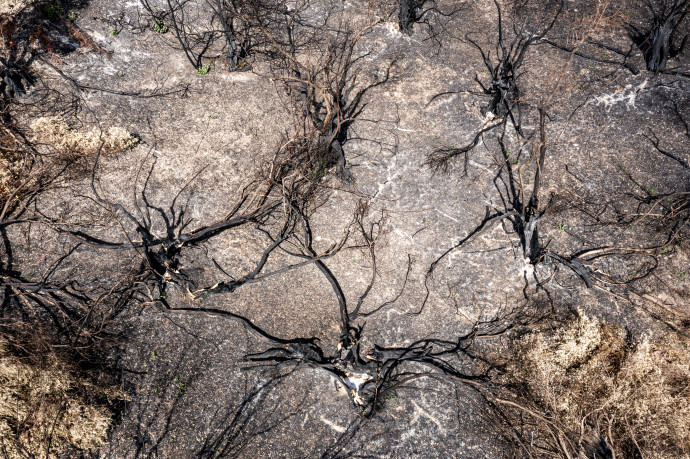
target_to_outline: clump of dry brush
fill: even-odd
[[[519,340],[511,363],[513,383],[519,388],[526,406],[531,406],[533,414],[545,413],[534,417],[524,426],[529,438],[530,449],[539,457],[605,457],[690,458],[690,347],[687,339],[669,339],[664,344],[647,339],[632,343],[626,330],[583,314],[554,331],[529,333]]]

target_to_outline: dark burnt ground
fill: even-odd
[[[638,202],[688,190],[690,171],[654,147],[655,135],[661,148],[688,162],[689,77],[648,73],[640,51],[633,49],[627,60],[641,69],[639,75],[613,63],[574,57],[565,86],[549,104],[548,147],[542,194],[554,204],[541,220],[540,237],[551,252],[567,258],[589,249],[619,248],[592,263],[592,270],[607,274],[590,289],[570,268],[553,260],[531,265],[509,220],[492,222],[477,236],[442,259],[428,276],[432,263],[480,225],[488,211],[507,211],[497,171],[527,159],[510,138],[505,153],[496,141],[501,129],[487,132],[469,155],[466,175],[460,158],[442,172],[426,166],[433,149],[468,143],[487,120],[482,112],[489,99],[474,79],[487,80],[481,54],[463,38],[470,31],[480,47],[493,46],[497,23],[492,1],[468,2],[439,32],[440,46],[417,27],[411,36],[399,33],[394,17],[375,26],[360,46],[365,56],[362,73],[374,78],[394,59],[390,81],[367,92],[364,109],[351,126],[344,153],[355,182],[348,185],[332,173],[323,178],[323,204],[311,217],[315,248],[324,249],[339,239],[364,198],[372,221],[381,221],[376,248],[376,282],[362,306],[364,313],[395,299],[364,320],[361,348],[405,346],[424,338],[455,340],[478,323],[545,296],[555,305],[582,310],[644,335],[659,336],[684,326],[690,288],[690,255],[687,229],[671,242],[653,218],[630,219],[630,215],[650,212],[650,206],[637,207]],[[423,457],[502,457],[508,448],[483,399],[470,385],[423,378],[386,393],[380,410],[367,418],[334,375],[303,362],[277,370],[245,361],[245,355],[264,351],[268,344],[244,324],[216,315],[165,310],[158,301],[139,303],[129,316],[124,355],[116,357],[131,397],[108,445],[99,452],[103,457],[309,457],[324,456]],[[289,122],[286,96],[269,76],[269,65],[258,56],[250,72],[228,72],[221,59],[209,59],[210,73],[200,76],[190,66],[170,33],[157,34],[137,2],[94,1],[78,14],[77,23],[105,52],[75,52],[52,65],[83,87],[79,90],[44,64],[39,71],[65,92],[73,91],[81,98],[77,119],[85,125],[123,126],[143,140],[135,150],[100,159],[99,175],[103,196],[132,210],[134,186],[143,187],[142,171],[153,170],[147,191],[150,202],[164,207],[193,178],[183,193],[189,218],[200,225],[216,220],[239,197],[241,188],[269,161]],[[180,285],[171,285],[163,299],[173,308],[215,308],[243,316],[280,339],[316,337],[325,353],[335,353],[340,330],[337,301],[325,277],[311,264],[229,292],[193,300]],[[270,240],[248,227],[224,234],[186,252],[181,264],[195,272],[202,286],[225,278],[218,266],[237,276],[253,267]],[[41,200],[43,211],[70,221],[100,237],[123,240],[119,224],[91,201],[88,172]],[[568,52],[542,42],[527,51],[519,82],[524,110],[523,131],[533,133],[538,127],[537,108],[566,64]],[[370,281],[372,265],[366,249],[346,248],[325,262],[339,282],[349,303],[355,305]],[[80,250],[67,268],[82,274],[99,265],[104,285],[139,263],[135,250]],[[40,272],[54,254],[48,249],[70,238],[38,227],[31,229],[32,245],[16,251],[17,262]],[[628,42],[620,22],[595,38],[620,47]],[[556,40],[567,36],[566,20],[578,16],[573,5],[549,34]],[[288,255],[276,252],[267,265],[268,272],[293,262]],[[613,279],[631,279],[654,264],[655,272],[622,288]],[[673,61],[688,72],[688,52]],[[488,347],[506,344],[502,336],[486,340]],[[532,183],[533,166],[527,166],[525,176]],[[630,2],[621,15],[640,7]],[[422,371],[413,363],[408,371]]]

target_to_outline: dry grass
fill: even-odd
[[[57,457],[60,453],[77,450],[89,450],[103,445],[113,422],[113,413],[104,403],[106,399],[123,398],[115,387],[97,386],[76,374],[68,365],[53,357],[49,362],[19,357],[11,351],[5,338],[0,337],[0,436],[9,457],[25,457],[29,454],[39,457]],[[94,404],[93,399],[100,399],[103,403]]]
[[[624,330],[583,315],[578,319],[552,333],[532,333],[520,339],[513,367],[516,382],[524,388],[527,399],[544,411],[574,443],[583,449],[594,431],[619,457],[672,458],[690,458],[690,351],[687,341],[671,336],[665,343],[655,343],[646,339],[636,344],[629,343]],[[550,435],[543,431],[544,439]]]
[[[28,5],[31,2],[28,0],[0,0],[0,15],[5,15],[9,16],[15,14]]]
[[[0,196],[7,194],[11,190],[13,185],[19,177],[23,167],[21,159],[19,160],[12,156],[0,154]]]
[[[44,144],[48,143],[62,153],[76,153],[89,156],[95,154],[102,145],[102,151],[109,153],[123,152],[136,146],[139,141],[123,128],[119,127],[111,127],[105,133],[96,128],[83,132],[71,128],[58,117],[43,117],[34,121],[31,125],[34,135],[34,141]]]
[[[6,200],[12,193],[16,191],[19,184],[22,180],[26,180],[27,177],[23,177],[26,173],[28,165],[25,145],[4,125],[0,127],[0,213],[4,205]]]
[[[100,148],[103,153],[117,153],[126,151],[138,145],[138,139],[121,127],[112,127],[103,132],[96,128],[83,132],[71,128],[58,117],[43,117],[35,120],[31,125],[31,130],[28,137],[33,146],[49,153],[43,157],[42,163],[44,166],[53,164],[58,166],[67,162],[72,164],[71,169],[78,169],[78,165],[85,162],[79,160],[88,159],[94,156]],[[27,166],[32,164],[30,157],[30,149],[6,129],[0,129],[0,208],[2,208],[5,198],[14,192],[19,184],[28,178],[25,174],[32,168]]]

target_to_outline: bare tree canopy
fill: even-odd
[[[558,458],[683,457],[690,455],[690,336],[690,61],[686,49],[688,0],[496,0],[473,2],[442,0],[139,0],[41,0],[0,3],[0,457],[554,457]]]

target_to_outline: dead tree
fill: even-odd
[[[121,329],[115,323],[127,307],[131,294],[131,278],[125,274],[118,276],[104,272],[76,274],[71,266],[83,255],[85,246],[80,243],[66,244],[64,248],[55,247],[56,256],[44,259],[42,267],[38,257],[30,264],[18,262],[16,253],[26,250],[28,243],[23,240],[23,234],[30,234],[32,224],[48,228],[61,222],[56,218],[47,218],[38,210],[42,196],[48,191],[64,183],[63,178],[69,170],[69,163],[46,159],[15,123],[0,126],[0,158],[18,172],[5,177],[0,190],[0,310],[0,329],[14,336],[18,343],[41,339],[45,340],[44,347],[68,353],[70,359],[78,357],[85,360],[97,359],[106,353]]]
[[[367,350],[360,348],[365,324],[359,320],[373,314],[394,303],[404,290],[409,270],[409,264],[405,281],[396,297],[366,312],[362,308],[376,280],[375,245],[382,221],[364,224],[365,206],[360,206],[355,216],[355,224],[359,229],[361,240],[359,246],[368,249],[373,262],[372,279],[353,308],[349,305],[340,282],[326,264],[324,259],[316,254],[312,244],[314,237],[308,217],[303,216],[301,236],[302,250],[290,252],[292,256],[314,263],[330,285],[338,313],[340,325],[335,354],[326,352],[316,337],[281,338],[257,325],[247,317],[221,309],[168,306],[168,310],[190,314],[202,314],[215,316],[243,324],[255,335],[266,343],[267,349],[246,355],[247,361],[252,362],[259,368],[294,368],[308,366],[328,373],[346,389],[357,412],[369,417],[382,408],[387,391],[405,388],[408,383],[422,379],[465,385],[482,393],[490,393],[492,385],[489,375],[494,369],[486,366],[473,350],[475,341],[497,337],[522,324],[519,315],[499,316],[472,324],[467,332],[451,339],[422,338],[404,346],[375,346]]]
[[[399,4],[398,23],[400,31],[408,35],[412,34],[413,25],[423,18],[425,3],[429,3],[429,1],[399,0]]]
[[[317,183],[293,168],[294,163],[282,148],[277,158],[267,167],[268,175],[254,180],[240,191],[232,207],[220,219],[189,229],[191,221],[187,215],[187,206],[183,199],[187,188],[198,174],[177,193],[166,206],[155,205],[148,196],[149,183],[155,167],[155,158],[144,179],[142,189],[134,192],[133,207],[111,202],[104,194],[97,174],[100,154],[95,162],[92,174],[91,187],[94,199],[108,212],[121,229],[125,240],[109,240],[93,235],[87,230],[71,228],[64,225],[56,225],[58,231],[68,234],[81,242],[96,248],[118,250],[134,250],[142,260],[136,276],[147,289],[143,294],[144,300],[156,299],[165,300],[167,288],[172,285],[179,285],[183,291],[195,298],[202,298],[211,294],[230,292],[245,284],[254,282],[277,273],[263,275],[262,271],[272,253],[293,236],[294,231],[302,215],[289,209],[304,209],[311,201],[318,187]],[[226,232],[253,224],[260,233],[266,234],[271,240],[253,269],[236,279],[212,259],[213,263],[225,279],[208,286],[199,286],[193,270],[189,271],[181,265],[181,258],[190,248],[201,245]],[[266,221],[273,216],[280,221],[272,234],[266,226]],[[337,251],[344,243],[332,247],[329,251]],[[285,267],[280,272],[300,266]],[[156,230],[160,227],[165,228],[162,234]]]
[[[346,19],[340,5],[327,12],[326,17],[317,23],[311,23],[305,18],[311,5],[306,1],[293,10],[286,11],[283,19],[273,24],[262,25],[261,29],[270,52],[275,57],[272,61],[273,73],[272,78],[282,82],[288,97],[292,123],[286,139],[292,149],[302,150],[303,163],[309,165],[316,175],[322,175],[330,167],[335,166],[337,175],[348,182],[353,179],[347,167],[343,146],[348,137],[348,129],[364,107],[363,98],[367,91],[388,81],[393,62],[389,63],[384,73],[361,86],[359,79],[366,54],[358,54],[360,43],[371,29],[381,22],[381,18]]]
[[[398,26],[400,31],[407,35],[412,35],[413,31],[414,25],[418,24],[426,26],[430,38],[441,44],[437,37],[444,29],[444,25],[439,20],[453,17],[456,13],[460,11],[461,6],[456,6],[448,10],[439,8],[436,0],[398,0]]]
[[[40,80],[39,74],[32,69],[33,64],[40,59],[44,64],[54,68],[50,58],[67,55],[78,49],[96,51],[105,54],[108,53],[82,30],[61,13],[46,13],[46,2],[38,1],[27,1],[20,10],[9,16],[0,16],[0,94],[2,98],[0,110],[6,124],[10,123],[6,113],[7,99],[25,96],[32,86],[35,94]],[[42,93],[49,92],[54,89],[44,87]],[[77,3],[73,7],[84,6]]]
[[[80,46],[93,47],[93,42],[65,17],[45,14],[43,2],[28,2],[26,6],[11,16],[0,18],[0,109],[2,116],[0,127],[0,265],[1,330],[15,338],[18,344],[42,340],[42,351],[48,349],[68,358],[92,362],[103,356],[108,342],[113,348],[118,326],[110,327],[122,313],[129,300],[130,278],[126,275],[109,277],[103,272],[90,279],[88,273],[75,274],[73,267],[83,254],[85,246],[77,242],[52,247],[53,251],[45,251],[45,257],[35,256],[28,264],[20,255],[33,246],[30,236],[35,225],[48,229],[61,221],[56,218],[46,218],[39,209],[42,197],[49,191],[63,185],[66,177],[77,169],[74,159],[47,152],[32,138],[31,132],[25,129],[17,114],[28,116],[35,112],[58,111],[62,104],[73,99],[71,94],[63,94],[44,85],[31,66],[38,60],[48,61],[47,57],[69,53]]]
[[[546,8],[546,13],[537,28],[525,21],[514,19],[512,27],[508,28],[504,23],[503,14],[498,0],[493,0],[497,13],[497,40],[494,47],[495,57],[491,57],[491,51],[485,49],[472,38],[470,34],[466,34],[464,40],[476,48],[481,56],[490,79],[485,85],[476,74],[475,79],[484,94],[490,97],[488,104],[481,110],[486,119],[483,126],[474,133],[471,141],[465,145],[439,148],[432,152],[427,159],[427,165],[435,169],[446,169],[457,157],[464,157],[464,170],[466,174],[470,153],[479,143],[483,135],[509,122],[516,132],[522,135],[522,117],[521,96],[518,84],[522,66],[529,50],[534,46],[540,44],[549,31],[553,28],[564,7],[562,1],[555,2],[555,8]],[[512,30],[512,39],[506,35]]]
[[[501,207],[487,208],[484,218],[469,233],[448,249],[430,265],[425,277],[426,295],[421,307],[414,315],[421,313],[430,295],[428,283],[440,262],[451,253],[467,244],[496,223],[502,223],[506,232],[517,236],[525,261],[535,267],[533,273],[537,289],[543,289],[558,271],[558,266],[564,266],[578,278],[588,288],[610,284],[625,288],[634,282],[648,277],[658,266],[657,254],[670,242],[669,236],[661,242],[646,246],[609,246],[590,240],[588,244],[591,248],[565,253],[553,251],[549,246],[550,240],[545,240],[540,233],[544,221],[548,216],[554,202],[554,196],[543,197],[543,184],[547,166],[547,150],[557,148],[557,142],[548,142],[546,104],[539,107],[539,128],[529,140],[518,144],[516,149],[510,149],[507,145],[505,131],[496,138],[500,153],[495,158],[498,169],[493,181],[500,197]],[[597,268],[595,264],[606,259],[632,260],[632,264],[642,264],[630,273],[613,276]],[[545,278],[541,279],[536,267],[547,267]],[[525,276],[525,296],[532,281]]]
[[[25,95],[27,90],[36,82],[29,68],[36,54],[29,45],[29,40],[35,18],[36,12],[29,5],[11,17],[0,17],[0,94],[4,100]]]
[[[497,150],[501,153],[495,156],[498,169],[493,181],[500,196],[501,207],[488,208],[484,217],[477,226],[433,262],[427,271],[425,285],[432,276],[436,267],[448,254],[465,245],[492,225],[499,222],[510,222],[512,229],[505,232],[517,234],[525,261],[534,266],[547,262],[552,262],[555,270],[558,265],[566,266],[589,288],[600,282],[607,282],[606,276],[592,267],[597,261],[611,257],[648,257],[651,261],[627,278],[615,279],[616,285],[627,285],[635,280],[647,277],[657,266],[655,254],[666,242],[647,247],[597,246],[596,241],[588,244],[596,248],[580,250],[570,254],[557,253],[549,249],[549,241],[544,241],[540,235],[540,228],[553,203],[553,196],[547,199],[543,194],[543,184],[547,166],[547,151],[558,147],[559,139],[549,140],[548,124],[556,97],[564,90],[568,72],[576,55],[573,50],[539,103],[537,110],[537,127],[533,132],[527,133],[512,122],[508,124],[510,105],[500,124],[503,130],[496,138]],[[605,17],[607,5],[602,5],[578,43],[584,43]],[[490,125],[477,135],[482,136],[497,126]],[[564,119],[570,119],[583,105],[579,105]],[[513,149],[507,145],[507,138],[512,141]],[[490,143],[487,138],[484,143],[489,148]],[[445,157],[446,162],[453,157]],[[427,299],[430,294],[427,286]],[[538,279],[538,288],[542,281]]]
[[[34,84],[34,79],[24,66],[16,61],[10,61],[0,56],[0,92],[3,98],[7,99],[25,95],[27,90]]]
[[[647,0],[645,5],[649,8],[651,15],[651,26],[646,30],[641,31],[633,25],[629,25],[631,38],[642,51],[644,55],[647,70],[655,73],[666,72],[667,60],[675,57],[683,51],[687,40],[687,35],[677,44],[677,35],[684,20],[690,8],[690,2],[686,0],[661,0],[657,2]]]
[[[142,4],[152,21],[154,29],[162,33],[172,30],[178,44],[193,67],[198,70],[202,69],[203,61],[223,55],[230,71],[239,71],[250,70],[247,60],[251,47],[262,48],[262,36],[258,32],[261,26],[273,22],[280,16],[284,6],[273,0],[253,0],[249,1],[229,0],[206,0],[202,1],[182,0],[168,0],[162,9],[156,9],[149,0],[142,0]]]
[[[51,226],[60,222],[56,219],[47,219],[36,209],[41,196],[57,184],[67,169],[42,160],[29,144],[23,153],[26,165],[17,178],[9,182],[10,188],[0,190],[0,325],[2,332],[11,334],[18,343],[33,343],[42,340],[44,349],[54,349],[71,359],[95,362],[113,350],[124,323],[117,323],[129,304],[133,279],[126,274],[114,275],[105,271],[99,273],[83,272],[78,275],[73,267],[83,255],[85,247],[82,243],[67,244],[64,248],[54,247],[57,255],[44,259],[42,267],[38,256],[31,264],[18,262],[16,253],[27,249],[22,234],[30,234],[31,225]],[[14,143],[15,148],[22,144]]]
[[[157,25],[158,30],[172,30],[176,40],[194,69],[200,70],[203,64],[203,60],[211,48],[223,34],[223,30],[215,27],[218,17],[208,11],[204,4],[190,0],[170,0],[166,2],[164,9],[159,10],[153,7],[148,0],[142,0],[143,7],[149,14],[154,24],[154,29]]]
[[[251,8],[251,2],[243,2],[236,0],[209,0],[209,6],[213,9],[214,13],[221,25],[226,42],[225,48],[226,62],[231,70],[241,70],[248,69],[245,60],[248,54],[251,43],[250,32],[249,28],[252,20],[251,16],[247,14],[246,10]],[[256,5],[253,10],[256,11]]]
[[[192,65],[197,69],[201,69],[202,61],[214,47],[214,43],[224,35],[226,43],[226,56],[231,69],[248,69],[245,60],[249,44],[256,53],[265,57],[272,67],[271,79],[283,82],[292,116],[290,131],[285,137],[285,148],[294,157],[298,156],[314,176],[321,175],[333,165],[340,177],[349,181],[353,178],[347,169],[343,146],[348,137],[348,128],[364,108],[363,97],[368,90],[389,80],[392,62],[384,72],[363,85],[359,82],[365,56],[358,55],[360,43],[371,29],[383,20],[372,14],[352,19],[347,17],[342,5],[336,4],[318,5],[325,10],[325,17],[314,21],[315,4],[309,1],[301,1],[289,7],[269,0],[254,0],[250,2],[238,2],[234,0],[208,0],[203,6],[188,0],[168,1],[166,10],[158,11],[146,0],[142,0],[145,8],[152,17],[170,24],[178,42]]]

